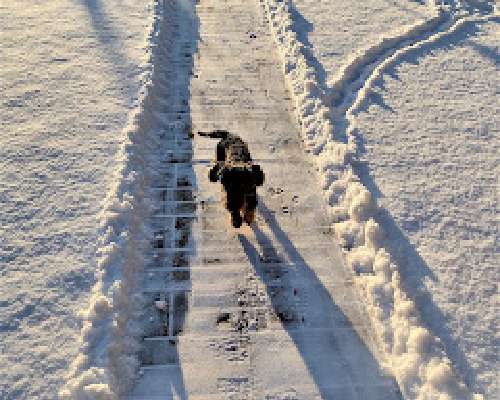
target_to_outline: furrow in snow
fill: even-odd
[[[220,201],[220,185],[211,183],[207,175],[207,167],[214,154],[215,141],[195,135],[190,145],[193,159],[177,164],[196,173],[189,182],[194,218],[188,240],[171,248],[171,232],[158,233],[152,262],[145,270],[145,287],[150,297],[145,303],[144,325],[147,329],[140,378],[127,399],[142,400],[153,398],[230,399],[336,399],[400,399],[399,390],[392,376],[383,372],[373,355],[374,345],[368,334],[368,320],[353,288],[350,274],[346,274],[339,248],[322,242],[321,237],[332,233],[322,228],[329,223],[323,202],[311,164],[301,150],[298,127],[290,114],[291,105],[262,8],[236,0],[205,0],[195,6],[199,20],[199,46],[189,84],[188,115],[196,129],[228,128],[247,142],[255,161],[261,165],[266,175],[265,183],[259,190],[259,206],[254,225],[233,229],[227,221],[227,213]],[[174,266],[170,258],[162,259],[163,252],[174,253],[182,249],[187,257],[180,259],[182,266]],[[185,272],[184,284],[173,286],[169,273]],[[168,214],[175,218],[168,205],[156,199],[155,204],[166,207],[158,217]],[[180,294],[179,308],[171,294],[172,289]],[[177,92],[186,93],[184,85]],[[177,78],[185,75],[178,69]],[[167,173],[172,167],[164,164]]]
[[[356,94],[346,95],[354,100],[343,113],[348,120],[347,131],[347,136],[351,138],[353,130],[353,120],[356,114],[364,104],[375,84],[381,77],[386,70],[394,65],[405,56],[414,51],[417,51],[436,43],[446,37],[454,34],[469,23],[476,23],[485,22],[491,20],[500,20],[499,15],[487,15],[483,16],[461,16],[456,19],[452,18],[445,19],[443,23],[437,27],[439,31],[419,39],[396,50],[389,55],[381,57],[380,62],[375,65],[373,69],[369,68],[366,75],[363,79],[359,89]]]
[[[447,357],[439,340],[428,331],[414,303],[404,289],[397,266],[391,260],[391,256],[383,246],[384,236],[382,228],[376,221],[378,208],[370,192],[360,181],[353,169],[353,162],[357,152],[356,142],[352,136],[346,143],[335,141],[331,119],[331,110],[324,102],[337,95],[326,95],[318,83],[314,69],[308,64],[303,45],[294,33],[290,0],[262,0],[266,6],[270,27],[282,57],[284,73],[296,104],[296,117],[301,127],[305,146],[313,154],[330,208],[330,213],[335,222],[334,227],[338,239],[347,250],[346,255],[348,264],[357,276],[356,281],[368,306],[373,325],[386,357],[386,365],[396,377],[405,397],[411,399],[480,399],[481,395],[471,394]],[[490,17],[462,17],[456,22],[444,16],[441,10],[439,16],[417,27],[410,28],[395,38],[386,38],[378,45],[354,59],[338,76],[332,86],[332,90],[342,90],[340,97],[353,97],[352,104],[341,118],[352,119],[352,115],[364,100],[374,81],[386,67],[394,63],[410,49],[419,48],[438,40],[443,36],[454,32],[469,19]],[[361,88],[357,93],[344,93],[358,77],[362,77]],[[434,33],[425,30],[437,28],[445,31]],[[371,66],[379,57],[380,61],[375,67]],[[415,43],[408,44],[409,38]]]
[[[144,299],[138,321],[141,328],[143,339],[140,346],[139,357],[142,378],[145,369],[166,368],[172,370],[170,378],[174,379],[178,365],[178,336],[183,331],[191,283],[190,276],[189,259],[195,249],[191,233],[191,228],[196,212],[195,189],[196,185],[192,162],[193,156],[189,107],[189,88],[193,67],[193,57],[197,49],[197,23],[191,3],[183,0],[172,0],[173,8],[170,12],[172,28],[169,33],[171,61],[163,64],[159,70],[165,82],[164,93],[159,102],[160,108],[156,114],[159,122],[157,131],[158,143],[158,162],[157,173],[150,183],[151,187],[152,212],[148,219],[151,242],[145,260],[145,268],[141,275],[141,289]]]
[[[433,17],[417,23],[411,26],[401,28],[397,31],[391,32],[381,37],[377,43],[365,49],[359,50],[354,54],[340,70],[327,84],[325,91],[325,100],[327,104],[338,109],[338,114],[344,113],[348,106],[349,100],[353,99],[353,93],[377,65],[377,61],[386,59],[399,48],[407,46],[409,42],[415,42],[420,41],[423,37],[432,35],[434,32],[443,30],[448,22],[447,14],[437,7]]]
[[[169,62],[169,53],[172,42],[169,34],[173,0],[155,2],[155,20],[148,38],[149,57],[145,65],[138,105],[129,117],[129,122],[123,134],[124,138],[119,154],[120,165],[115,174],[115,185],[108,195],[101,217],[101,237],[98,252],[98,263],[97,280],[87,309],[82,312],[83,324],[80,343],[80,353],[71,365],[67,382],[58,395],[63,399],[117,399],[127,390],[136,374],[139,365],[138,356],[142,331],[136,320],[141,310],[142,298],[140,287],[140,274],[144,266],[144,259],[149,244],[146,239],[150,237],[150,229],[145,223],[152,208],[149,199],[149,187],[157,169],[156,155],[159,144],[157,133],[159,122],[157,116],[161,104],[158,99],[166,89],[165,82],[161,76],[163,66]]]

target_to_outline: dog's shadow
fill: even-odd
[[[283,327],[294,344],[300,355],[323,399],[342,398],[379,399],[402,399],[401,394],[395,380],[385,377],[389,385],[376,385],[385,374],[367,346],[359,336],[349,319],[335,302],[332,296],[302,256],[300,252],[280,226],[272,211],[260,200],[258,210],[270,229],[274,240],[254,223],[251,227],[255,235],[256,245],[252,244],[250,240],[242,234],[238,235],[239,240],[257,275],[264,284],[274,312],[279,318]],[[273,242],[277,241],[293,268],[294,281],[304,283],[306,294],[303,298],[310,313],[294,314],[293,309],[297,299],[276,295],[276,276],[270,279],[269,267],[276,268],[276,260],[280,260],[280,255]],[[322,326],[333,329],[305,329],[309,319],[318,321],[318,315]],[[286,288],[288,279],[285,272],[280,280],[280,285]],[[296,289],[288,287],[289,291],[295,294]],[[300,299],[302,289],[298,289]]]

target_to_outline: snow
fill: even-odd
[[[337,236],[341,242],[348,245],[347,262],[359,276],[357,282],[365,297],[381,346],[385,349],[387,366],[394,373],[405,397],[422,399],[439,398],[481,398],[480,394],[470,394],[459,373],[453,368],[439,337],[431,335],[426,329],[421,310],[417,310],[411,297],[416,294],[407,288],[401,278],[400,270],[406,268],[391,263],[388,252],[379,243],[384,230],[374,219],[379,220],[379,214],[371,192],[359,181],[355,157],[359,152],[359,133],[353,126],[354,114],[359,111],[370,92],[372,83],[387,66],[400,62],[401,58],[415,50],[419,53],[425,45],[432,45],[453,34],[468,23],[483,23],[496,18],[490,14],[485,16],[469,15],[466,10],[432,4],[428,7],[434,11],[435,16],[413,27],[405,28],[382,39],[379,44],[361,51],[350,63],[331,79],[323,83],[318,79],[322,72],[314,68],[316,58],[310,56],[312,44],[300,42],[299,35],[293,31],[293,18],[298,19],[291,2],[269,1],[265,2],[270,18],[269,23],[282,57],[285,76],[297,105],[296,115],[302,130],[305,145],[315,156],[320,155],[316,160],[325,191],[325,196],[332,206],[332,215],[340,224],[335,225]],[[415,332],[424,332],[429,346],[414,346],[412,338]],[[387,265],[378,276],[373,266],[380,254]],[[326,107],[331,107],[331,119],[346,118],[332,129]],[[378,288],[373,290],[373,281],[378,278]],[[409,308],[410,312],[398,312]],[[349,91],[345,90],[350,80]],[[344,135],[346,143],[341,142]]]
[[[0,55],[1,61],[0,119],[4,133],[0,139],[0,280],[0,332],[1,340],[0,363],[0,399],[54,399],[64,381],[69,364],[78,352],[77,338],[80,334],[79,310],[88,303],[90,289],[94,282],[95,256],[98,227],[97,215],[101,209],[105,194],[112,184],[118,146],[123,140],[122,130],[129,110],[136,102],[145,56],[146,35],[152,23],[152,3],[127,1],[77,1],[58,0],[49,2],[2,2],[0,9],[1,40]]]
[[[404,163],[406,176],[394,179],[392,170],[398,167],[398,162],[394,155],[406,155],[408,143],[406,136],[409,129],[406,114],[401,112],[401,125],[394,128],[391,114],[393,109],[382,102],[379,107],[371,106],[372,111],[370,120],[365,122],[362,129],[357,130],[355,124],[358,112],[364,108],[364,102],[369,99],[377,105],[385,87],[385,83],[380,90],[374,93],[371,90],[382,74],[392,66],[399,65],[408,53],[418,55],[426,51],[426,47],[445,43],[449,44],[451,39],[465,27],[475,24],[494,23],[495,17],[489,16],[484,17],[478,16],[469,17],[468,12],[483,14],[492,13],[491,3],[484,2],[483,4],[477,4],[475,9],[467,4],[463,5],[463,9],[455,13],[458,19],[447,22],[445,17],[448,10],[444,9],[440,17],[436,20],[437,24],[424,21],[422,25],[425,29],[403,28],[382,36],[391,38],[395,34],[404,39],[399,46],[399,41],[389,40],[380,40],[382,44],[388,44],[388,46],[373,45],[362,50],[346,64],[342,66],[338,74],[332,69],[325,71],[329,74],[320,87],[324,94],[317,97],[325,99],[326,104],[332,102],[332,117],[335,127],[333,131],[341,140],[345,133],[348,144],[359,143],[367,146],[370,142],[370,137],[374,137],[374,147],[385,155],[382,159],[379,154],[365,154],[362,165],[353,164],[363,183],[370,188],[371,193],[380,197],[386,193],[380,190],[365,171],[364,165],[375,165],[381,170],[379,175],[389,187],[395,185],[394,200],[385,208],[391,212],[393,204],[401,200],[401,192],[398,192],[404,181],[406,188],[406,198],[411,197],[414,203],[407,201],[403,211],[402,220],[411,213],[412,206],[415,202],[420,208],[424,208],[421,199],[417,194],[413,194],[414,189],[412,185],[416,178],[424,185],[433,185],[428,169],[429,163],[422,165],[420,173],[411,169],[409,160]],[[476,289],[484,293],[480,298],[480,305],[474,312],[470,309],[458,322],[454,324],[454,328],[461,323],[469,329],[475,331],[475,335],[467,335],[466,331],[463,331],[464,337],[470,337],[468,354],[461,353],[457,348],[446,329],[438,328],[444,319],[439,308],[433,305],[432,301],[419,301],[419,310],[418,314],[422,313],[422,321],[417,323],[416,331],[420,331],[424,327],[417,327],[421,324],[434,326],[432,332],[436,339],[443,342],[448,357],[450,357],[461,376],[473,390],[491,395],[496,392],[495,372],[498,368],[496,357],[488,357],[485,353],[495,354],[494,346],[495,330],[495,312],[497,308],[489,299],[490,295],[496,291],[489,282],[494,281],[493,275],[497,269],[486,259],[494,257],[496,250],[492,245],[486,248],[486,257],[479,254],[473,265],[478,265],[479,275],[486,273],[488,277],[477,283]],[[370,194],[359,182],[354,182],[354,187],[351,191],[348,184],[353,175],[349,170],[343,180],[330,171],[337,168],[328,165],[328,160],[337,160],[336,164],[349,163],[349,157],[338,157],[339,152],[338,145],[328,146],[320,143],[327,155],[319,154],[322,159],[319,164],[319,169],[327,172],[323,177],[324,185],[328,188],[327,197],[334,207],[334,216],[342,221],[335,226],[339,239],[347,249],[355,248],[347,254],[347,259],[356,272],[362,274],[373,273],[373,261],[378,255],[371,246],[363,245],[363,230],[355,221],[364,219],[352,213],[352,207],[363,210],[355,205],[361,192],[365,198],[364,202],[371,202]],[[386,301],[392,297],[394,302],[398,298],[397,293],[390,294],[391,288],[383,288],[381,283],[388,278],[386,267],[383,274],[385,279],[380,279],[377,286],[373,286],[375,278],[360,279],[360,283],[367,291],[367,302],[373,304],[372,316],[374,325],[378,327],[382,342],[391,343],[391,334],[402,335],[403,340],[408,340],[409,353],[405,357],[408,365],[405,366],[406,371],[394,371],[403,388],[403,392],[408,396],[411,389],[405,390],[405,382],[409,379],[408,374],[417,372],[416,368],[420,368],[428,362],[424,358],[414,362],[413,372],[408,367],[413,354],[421,354],[419,347],[409,346],[412,330],[401,331],[401,327],[407,325],[407,320],[410,316],[414,320],[413,312],[409,315],[402,315],[402,319],[398,318],[397,314],[392,317],[392,332],[381,323],[390,313],[390,308],[380,306],[381,299]],[[310,34],[310,47],[315,47],[313,52],[309,47],[303,52],[308,59],[310,65],[315,65],[318,59],[322,60],[322,65],[334,65],[333,61],[327,60],[327,56],[321,52],[325,43],[324,36],[330,35],[332,23],[331,18],[328,22],[327,12],[317,13],[312,12],[313,5],[308,3],[301,8],[310,18],[309,24],[315,26],[315,32]],[[435,107],[436,101],[431,85],[443,78],[437,68],[434,74],[423,73],[420,81],[415,82],[414,75],[408,74],[408,81],[399,85],[397,93],[408,93],[405,99],[405,106],[410,110],[414,111],[414,99],[426,96],[430,101],[426,103],[420,102],[420,106]],[[390,231],[389,240],[385,241],[398,265],[398,269],[411,276],[413,268],[422,267],[418,257],[413,256],[414,260],[409,260],[415,252],[401,256],[400,252],[401,241],[400,237],[404,235],[395,224],[377,213],[376,217],[386,230],[398,231],[397,235]],[[491,201],[496,197],[491,190],[485,194],[485,200],[481,207],[474,209],[480,212],[470,219],[476,221],[482,219],[484,222],[479,230],[484,230],[483,241],[489,242],[494,236],[495,225],[490,214],[495,212]],[[430,371],[420,378],[422,382],[428,381],[431,388],[425,383],[419,391],[424,396],[434,396],[445,387],[435,379],[435,372],[439,370],[430,361],[427,365]],[[491,170],[498,161],[493,155],[497,153],[496,146],[490,141],[485,148],[491,148],[491,152],[480,152],[475,158],[471,165],[477,165],[479,169]],[[472,313],[481,313],[484,306],[488,309],[488,317],[484,324],[463,323],[465,318]],[[405,276],[405,280],[396,284],[391,290],[397,289],[403,284],[410,297],[420,298],[415,283],[411,283],[412,279]],[[452,240],[447,242],[455,245],[448,247],[448,253],[442,250],[440,264],[450,266],[450,254],[457,253],[456,249],[462,247]],[[455,284],[442,290],[442,294],[444,293],[453,299],[456,299],[457,279],[460,281],[463,277],[464,264],[462,268],[454,270],[462,277],[451,280]],[[385,48],[389,49],[395,42],[397,46],[395,52],[389,52],[385,61],[376,62],[373,70],[370,65],[377,58],[371,55],[373,48],[375,53],[380,52],[377,56],[383,55]],[[418,85],[423,81],[429,82],[429,88],[425,91],[419,91],[419,94],[407,90],[407,86],[410,79]],[[385,122],[395,129],[390,134],[379,126],[380,110],[388,115]],[[417,155],[423,148],[433,148],[435,144],[433,138],[424,143],[418,142],[413,147]],[[419,131],[421,121],[417,116],[425,115],[425,109],[419,108],[414,117],[415,125]],[[413,229],[417,231],[420,223],[426,220],[413,215],[412,221]],[[435,185],[443,189],[450,180],[450,174],[440,172],[447,177]],[[446,376],[454,376],[444,372],[453,370],[449,366],[450,360],[445,360],[441,372]],[[457,195],[449,194],[441,204],[443,211],[449,206],[450,199]],[[437,28],[444,33],[437,32],[425,38],[418,38],[419,34],[424,36],[426,30],[433,30]],[[476,370],[463,362],[467,357],[479,364]],[[424,132],[437,130],[431,126],[438,119],[434,116],[430,116],[431,121]],[[485,375],[485,384],[477,382],[470,377],[476,375]],[[482,47],[483,53],[489,54],[489,58],[495,60],[495,56],[488,46]],[[447,93],[454,93],[450,89],[454,86],[458,88],[462,85],[454,85],[450,78],[449,84],[445,86]],[[294,20],[305,21],[303,16],[297,16],[297,11],[293,9],[289,14],[294,15]],[[476,117],[466,118],[473,123],[481,121],[483,117],[476,113]],[[402,352],[395,347],[392,350],[393,362],[398,359],[398,353]],[[496,95],[492,93],[483,97],[486,104],[491,104],[491,99]],[[391,144],[393,139],[398,141],[398,149],[384,145],[389,141]],[[458,238],[465,234],[463,224],[461,229],[456,229],[455,233]],[[440,148],[457,149],[457,144],[448,143]],[[457,257],[451,257],[455,262],[461,256],[468,255],[472,253],[466,250],[465,254],[458,252]],[[470,298],[470,289],[464,282],[462,290],[469,294],[465,299]],[[491,182],[487,175],[474,182]],[[459,92],[463,93],[470,90],[465,82]],[[481,337],[488,337],[492,344],[484,346],[485,342]],[[440,121],[449,121],[448,114],[443,114]],[[478,69],[488,74],[487,69],[481,65],[477,65]],[[461,399],[464,394],[455,393],[451,397]],[[445,309],[449,308],[446,301],[439,305]],[[359,70],[360,79],[355,72],[360,64],[363,68]],[[461,151],[467,152],[467,147],[460,143]],[[490,117],[486,116],[487,121],[495,120],[492,112]],[[429,198],[428,194],[424,196],[424,190],[418,194],[424,198]],[[322,73],[321,68],[317,74],[320,82]],[[416,40],[415,46],[410,42],[414,35]],[[440,158],[438,154],[434,154],[434,162]],[[344,206],[335,206],[339,199]],[[477,56],[469,55],[466,60],[473,58],[477,59]],[[342,102],[337,100],[340,95],[345,98]],[[363,129],[369,133],[366,138],[363,134]],[[415,307],[412,303],[408,303],[413,311]],[[462,209],[463,203],[459,203],[458,209]],[[494,88],[499,85],[493,83],[490,87]],[[404,303],[411,300],[406,300],[404,295],[402,299]],[[369,70],[365,77],[363,69]],[[463,101],[462,104],[470,105],[468,101]],[[439,293],[430,293],[439,298]],[[318,113],[318,120],[322,117],[322,113]],[[488,127],[496,126],[496,123],[491,123]],[[347,185],[347,190],[343,194],[343,188]],[[352,90],[352,96],[345,88]],[[491,76],[495,76],[495,72],[490,71]],[[430,214],[436,211],[429,208]],[[478,350],[483,353],[482,357],[478,354]],[[292,82],[296,79],[292,73]],[[299,120],[305,116],[299,114]],[[442,238],[440,229],[438,238]],[[385,291],[385,297],[379,295]],[[346,84],[351,79],[353,84]],[[455,315],[452,311],[448,317]],[[373,168],[374,172],[378,172],[377,168]],[[357,150],[351,147],[353,153]],[[397,303],[393,302],[396,310]],[[410,32],[417,32],[417,36]],[[429,76],[436,77],[429,80]],[[383,253],[385,259],[388,255]],[[373,21],[378,17],[373,16]],[[307,25],[302,21],[302,26]],[[450,109],[444,109],[449,113]],[[334,122],[340,118],[340,122]],[[456,333],[455,338],[460,337]],[[329,37],[335,38],[334,34]],[[329,174],[334,176],[333,180]],[[458,329],[453,332],[462,331]],[[472,66],[473,71],[477,70]],[[435,255],[434,259],[439,260]],[[340,90],[340,94],[335,93]],[[438,174],[435,169],[434,174]],[[391,352],[390,347],[387,352]],[[356,80],[360,81],[359,85]],[[351,219],[347,219],[350,215]]]
[[[181,266],[190,279],[182,281],[170,276],[180,267],[167,257],[175,242],[175,232],[168,228],[185,218],[170,204],[157,197],[153,203],[162,213],[152,215],[150,224],[164,230],[163,242],[146,261],[143,284],[147,298],[144,309],[145,336],[140,357],[142,365],[137,382],[128,399],[212,399],[231,398],[286,399],[344,398],[355,399],[399,399],[394,377],[385,373],[373,355],[378,350],[373,346],[368,319],[352,286],[351,274],[346,271],[339,248],[332,245],[327,216],[312,166],[301,147],[298,126],[290,113],[291,104],[262,7],[251,7],[237,0],[206,0],[196,6],[200,22],[198,49],[192,66],[177,55],[163,72],[176,71],[177,80],[181,82],[191,73],[187,107],[194,130],[231,126],[232,132],[242,136],[266,174],[266,182],[259,190],[260,204],[257,216],[258,223],[251,228],[228,229],[226,212],[219,201],[221,187],[208,181],[207,166],[214,154],[215,141],[197,136],[185,143],[192,151],[193,160],[161,165],[166,177],[172,172],[185,171],[197,206],[188,227],[192,234],[180,250],[189,255],[189,264]],[[184,28],[176,40],[183,48],[194,48]],[[156,303],[168,298],[168,315],[157,308]],[[174,298],[187,298],[187,307],[176,307]],[[164,112],[166,119],[178,117],[167,108]],[[182,83],[176,87],[186,97],[185,88]],[[175,25],[186,26],[181,18]],[[170,143],[162,142],[166,152]],[[223,20],[225,29],[219,29]]]
[[[204,0],[195,7],[202,15],[200,50],[194,57],[198,32],[193,22],[192,1],[57,0],[50,2],[13,2],[0,6],[2,72],[0,118],[7,134],[0,139],[0,271],[1,399],[98,399],[162,397],[220,398],[222,394],[275,398],[366,398],[367,393],[384,399],[401,392],[404,399],[494,399],[498,391],[498,267],[497,263],[498,135],[498,5],[489,0],[415,1],[370,0],[362,2],[295,0],[261,0],[251,4]],[[267,175],[257,226],[237,234],[225,231],[214,186],[207,183],[205,165],[213,153],[212,143],[186,138],[185,121],[177,121],[177,112],[189,117],[199,129],[229,128],[242,135],[262,160]],[[249,308],[254,313],[262,312],[271,329],[260,331],[258,319],[243,318],[231,308],[228,321],[248,324],[255,332],[237,337],[216,327],[213,303],[230,307],[227,292],[237,288],[260,299],[266,306]],[[159,261],[151,253],[151,240],[161,218],[164,242],[193,246],[188,282],[177,282],[164,267],[143,271]],[[190,213],[164,216],[168,201],[159,199],[154,185],[173,180],[197,199],[199,219],[190,235],[176,225]],[[285,259],[292,265],[287,279],[278,279],[284,291],[298,291],[300,300],[277,302],[265,268],[265,258]],[[272,320],[282,305],[304,311],[308,324],[298,330]],[[152,315],[168,313],[169,335],[141,340],[157,321]],[[189,304],[175,305],[177,291],[185,291]],[[242,358],[238,364],[225,358],[234,347]],[[205,260],[223,261],[223,273]],[[322,190],[311,190],[315,177]],[[269,55],[276,49],[280,61]]]
[[[384,219],[392,254],[399,260],[407,287],[414,292],[428,327],[443,341],[449,355],[470,386],[492,398],[498,393],[497,325],[498,311],[498,259],[496,204],[498,198],[499,106],[493,99],[498,96],[500,81],[498,75],[498,54],[494,50],[500,33],[498,22],[468,23],[448,40],[440,42],[419,54],[404,58],[400,64],[388,70],[375,89],[380,95],[381,103],[372,102],[354,119],[365,147],[362,160],[366,168],[363,178],[379,193],[380,203],[387,212]]]
[[[129,390],[139,368],[138,354],[142,337],[142,327],[138,324],[144,300],[140,289],[140,275],[143,270],[151,232],[145,222],[152,211],[150,199],[149,185],[158,167],[158,154],[154,153],[158,147],[161,122],[156,113],[162,105],[158,98],[167,90],[160,71],[170,53],[169,26],[172,22],[170,1],[155,5],[155,19],[148,37],[150,57],[145,64],[148,68],[141,78],[143,85],[137,106],[130,115],[118,156],[119,163],[114,173],[114,185],[108,194],[100,223],[101,236],[97,253],[97,278],[87,310],[83,312],[83,327],[81,333],[80,352],[71,365],[68,380],[59,393],[60,399],[85,399],[92,398],[109,399],[120,398]]]

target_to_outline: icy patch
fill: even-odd
[[[405,292],[397,266],[391,260],[391,256],[382,246],[384,234],[380,225],[376,222],[378,207],[370,192],[360,181],[353,170],[352,162],[358,150],[353,132],[347,131],[347,143],[340,142],[333,131],[328,104],[335,98],[335,92],[327,95],[319,85],[313,68],[308,65],[303,45],[294,31],[290,0],[262,0],[269,19],[270,28],[282,58],[284,75],[296,106],[295,111],[307,151],[313,154],[333,220],[335,233],[340,243],[348,250],[347,263],[356,275],[356,282],[367,304],[376,334],[385,354],[385,365],[395,376],[405,398],[422,400],[427,399],[482,399],[481,395],[471,394],[447,357],[440,341],[427,330],[413,302]],[[444,18],[445,9],[440,8],[437,2],[429,5],[435,9],[436,16],[430,20],[403,30],[394,37],[386,37],[377,45],[355,56],[347,68],[340,71],[332,85],[334,90],[343,88],[354,75],[359,65],[370,63],[387,50],[409,39],[413,39],[442,23],[444,29],[456,29],[466,17],[462,17],[457,21]],[[369,87],[363,87],[358,97],[348,111],[347,116],[351,116],[366,96]],[[407,50],[402,49],[396,51],[388,62],[392,62]],[[423,39],[426,43],[440,38],[445,32]],[[379,70],[375,69],[375,75],[384,67],[382,62]],[[417,42],[408,48],[422,45]]]

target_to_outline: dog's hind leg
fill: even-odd
[[[243,220],[241,216],[241,214],[239,210],[235,211],[233,211],[231,212],[231,216],[232,224],[234,228],[240,228],[242,224]]]
[[[244,219],[247,224],[250,225],[254,222],[255,218],[255,214],[257,206],[257,196],[255,188],[245,195],[244,214]]]
[[[250,225],[254,222],[255,218],[255,209],[246,209],[244,215],[244,219],[247,224]]]

